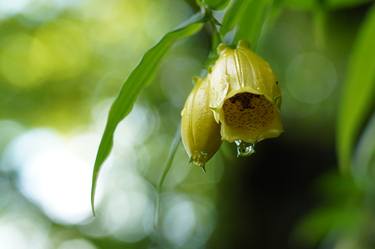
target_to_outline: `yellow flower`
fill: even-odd
[[[210,84],[210,106],[214,113],[215,120],[221,124],[221,133],[222,139],[230,142],[239,141],[250,143],[255,143],[265,139],[279,136],[283,132],[279,109],[281,101],[281,94],[277,80],[268,63],[249,49],[245,42],[240,41],[237,48],[233,49],[221,43],[218,48],[219,57],[214,65],[210,70],[209,78]]]
[[[215,120],[212,111],[209,106],[209,85],[207,79],[196,78],[195,81],[195,85],[187,99],[184,107],[181,113],[181,136],[184,147],[192,162],[197,165],[203,167],[208,160],[214,155],[221,145],[220,126]]]

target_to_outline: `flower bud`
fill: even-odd
[[[220,126],[215,120],[212,111],[209,107],[209,85],[207,79],[203,79],[197,78],[193,89],[187,99],[184,107],[181,113],[181,136],[184,147],[192,162],[197,165],[203,167],[208,160],[214,155],[221,145]]]
[[[250,50],[246,43],[240,41],[237,48],[233,49],[222,44],[219,45],[218,50],[219,56],[215,64],[211,69],[209,77],[210,85],[210,106],[214,112],[214,116],[216,121],[221,124],[221,133],[222,139],[230,142],[239,141],[243,141],[249,143],[255,143],[267,138],[278,137],[283,130],[279,110],[281,99],[281,93],[276,78],[267,62]]]

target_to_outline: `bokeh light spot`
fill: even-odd
[[[299,55],[294,58],[288,67],[286,73],[286,86],[291,95],[299,101],[305,103],[312,104],[316,104],[324,100],[331,95],[332,91],[335,89],[337,82],[337,75],[336,70],[332,62],[325,56],[319,53],[313,52],[299,54]]]
[[[93,244],[86,240],[82,239],[76,239],[72,240],[65,241],[57,248],[60,249],[96,249],[96,248]]]
[[[191,202],[186,199],[182,199],[180,200],[176,199],[174,203],[170,202],[171,206],[167,211],[165,215],[165,219],[163,221],[163,232],[166,238],[173,244],[178,247],[184,245],[192,235],[194,231],[196,224],[196,219],[195,215],[194,208]]]
[[[90,153],[83,151],[94,147],[86,144],[96,144],[91,140],[96,140],[96,138],[81,136],[82,143],[74,142],[70,141],[52,130],[36,129],[21,135],[15,139],[6,150],[5,161],[9,168],[19,171],[19,177],[18,182],[22,193],[32,200],[44,210],[48,216],[60,223],[77,223],[82,221],[91,215],[90,204],[91,168],[92,159],[85,157],[85,155],[94,154],[94,149]],[[83,146],[80,148],[75,147],[77,144]]]

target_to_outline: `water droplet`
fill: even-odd
[[[237,157],[246,157],[252,155],[254,152],[255,154],[255,144],[251,143],[244,142],[241,140],[236,140],[235,142],[237,146]]]

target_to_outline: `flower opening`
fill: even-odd
[[[275,126],[281,128],[280,124],[278,124],[278,111],[276,107],[262,95],[258,95],[246,92],[237,94],[234,96],[225,100],[223,105],[222,112],[224,126],[223,127],[222,133],[224,133],[227,140],[232,142],[238,139],[248,142],[253,142],[260,141],[267,138],[279,135],[278,129],[274,129]]]

